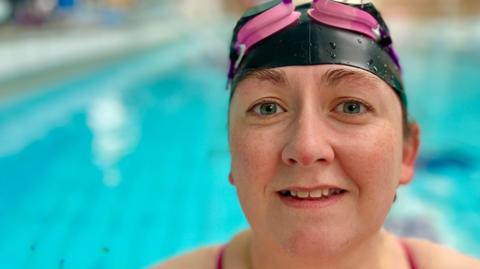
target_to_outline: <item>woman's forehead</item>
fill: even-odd
[[[266,83],[271,84],[279,88],[287,88],[293,85],[294,86],[310,84],[321,85],[327,87],[347,86],[367,88],[371,89],[378,88],[390,88],[383,80],[368,72],[354,67],[339,65],[317,65],[313,66],[292,66],[268,69],[257,70],[247,73],[245,77],[240,81],[239,86],[242,81],[252,83]]]

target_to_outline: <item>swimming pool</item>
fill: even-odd
[[[234,190],[227,182],[229,163],[226,132],[227,93],[225,87],[223,62],[192,49],[192,39],[125,58],[113,64],[45,85],[37,85],[35,89],[0,101],[0,239],[0,259],[2,268],[139,268],[200,245],[225,242],[237,231],[247,226],[236,199]],[[416,179],[410,188],[402,189],[387,224],[400,234],[414,234],[440,241],[472,255],[480,256],[480,215],[477,203],[480,197],[480,146],[477,102],[480,92],[476,87],[479,60],[439,50],[426,55],[408,51],[403,52],[411,111],[423,128],[423,145]]]

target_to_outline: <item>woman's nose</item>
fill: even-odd
[[[289,166],[302,166],[306,167],[320,163],[329,163],[333,161],[334,157],[334,150],[330,142],[331,140],[331,136],[327,126],[319,116],[311,115],[302,115],[295,123],[290,130],[288,139],[282,151],[282,161]]]

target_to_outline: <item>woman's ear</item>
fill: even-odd
[[[420,131],[419,126],[415,123],[411,123],[411,132],[409,137],[404,140],[403,152],[402,165],[402,170],[401,177],[399,183],[402,184],[406,184],[410,183],[413,178],[415,170],[415,164],[419,149],[420,143]]]
[[[232,172],[230,172],[229,175],[229,180],[230,184],[235,186],[234,180],[232,174]]]

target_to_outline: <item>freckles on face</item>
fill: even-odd
[[[230,122],[230,129],[229,134],[231,158],[231,174],[241,206],[246,217],[251,226],[261,230],[266,224],[265,214],[268,210],[268,204],[266,203],[268,196],[267,187],[270,180],[274,177],[277,170],[278,156],[275,152],[275,146],[271,143],[271,139],[263,132],[256,132],[245,127],[244,122],[233,118]]]
[[[258,183],[262,182],[266,184],[266,180],[272,177],[275,171],[275,167],[279,160],[279,155],[276,149],[275,143],[267,133],[244,128],[242,128],[242,123],[232,123],[232,127],[230,131],[230,146],[232,158],[232,173],[239,176],[239,178]]]
[[[352,182],[356,186],[352,194],[357,196],[356,210],[351,214],[356,214],[358,219],[363,219],[365,223],[370,222],[375,223],[372,228],[381,226],[391,206],[394,194],[398,185],[401,169],[402,147],[401,125],[389,120],[382,120],[377,123],[364,128],[362,131],[345,132],[341,133],[337,136],[336,156],[338,162],[347,176]]]
[[[281,155],[282,137],[278,132],[279,128],[278,124],[259,124],[258,118],[252,116],[252,106],[258,103],[274,99],[278,101],[278,91],[273,87],[267,83],[260,83],[253,81],[247,80],[240,85],[232,98],[229,116],[229,142],[232,161],[232,175],[237,177],[239,181],[247,181],[252,183],[252,188],[256,188],[262,184],[267,184],[277,171],[278,166],[281,161]]]
[[[239,85],[232,99],[229,117],[229,142],[232,161],[231,174],[244,212],[253,229],[268,234],[287,245],[293,242],[299,246],[321,244],[325,247],[339,246],[378,230],[390,208],[400,175],[402,158],[402,142],[401,109],[395,94],[390,88],[357,89],[359,84],[332,86],[319,85],[318,75],[326,73],[327,67],[305,67],[297,70],[285,68],[288,82],[288,91],[277,89],[271,85],[246,81]],[[347,190],[344,201],[332,209],[313,211],[297,211],[284,205],[276,194],[278,186],[320,186],[330,184]],[[283,105],[287,113],[265,118],[251,117],[248,111],[262,100]],[[349,112],[358,110],[367,112],[353,115]],[[308,162],[319,158],[320,162]]]
[[[389,173],[393,175],[400,164],[401,141],[398,134],[398,130],[387,121],[384,121],[364,128],[360,132],[354,129],[349,132],[339,133],[336,139],[338,142],[336,149],[338,160],[348,173],[351,178],[357,178],[360,174],[366,182],[378,180],[384,178],[379,183],[387,181]]]

